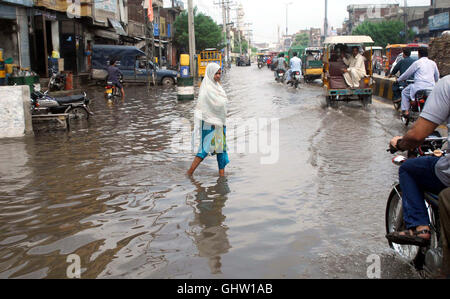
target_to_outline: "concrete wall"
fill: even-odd
[[[32,123],[32,118],[30,108],[30,90],[28,86],[0,86],[0,138],[7,138],[22,137],[26,135],[33,134]]]

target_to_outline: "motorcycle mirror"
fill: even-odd
[[[399,166],[403,164],[407,159],[406,157],[402,156],[396,156],[392,161],[395,165]]]

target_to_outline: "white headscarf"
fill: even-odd
[[[214,79],[215,74],[219,71],[220,67],[217,63],[211,63],[207,65],[206,71],[206,75],[202,82],[199,93],[198,102],[195,111],[195,118],[198,120],[202,120],[208,123],[222,127],[226,125],[227,105],[228,100],[225,92],[220,83],[216,82]]]

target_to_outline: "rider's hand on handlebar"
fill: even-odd
[[[391,140],[390,145],[390,150],[393,155],[396,151],[398,151],[397,145],[400,139],[401,141],[402,137],[398,136],[396,137],[395,137]]]

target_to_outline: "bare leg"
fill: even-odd
[[[122,97],[122,101],[124,101],[125,97],[125,93],[123,88],[121,88]]]
[[[219,170],[219,176],[221,177],[225,177],[225,170],[223,169],[221,170]]]
[[[200,157],[195,157],[195,158],[190,169],[188,170],[187,175],[191,176],[193,175],[195,171],[203,160],[204,159],[198,158]]]

